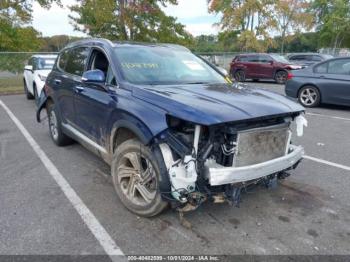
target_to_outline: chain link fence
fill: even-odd
[[[324,54],[333,55],[331,56],[338,57],[345,57],[350,56],[350,49],[348,48],[323,48],[319,50],[319,53]]]

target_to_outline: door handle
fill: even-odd
[[[324,77],[326,76],[323,75],[319,76],[319,78],[326,78]]]
[[[82,86],[75,86],[75,91],[78,92],[82,92],[84,89],[84,87]]]
[[[54,79],[54,83],[58,85],[60,85],[62,81],[59,79]]]

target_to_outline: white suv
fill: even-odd
[[[28,60],[28,64],[24,67],[24,89],[27,99],[31,99],[35,98],[37,101],[44,86],[46,78],[51,71],[56,59],[57,55],[34,55]]]

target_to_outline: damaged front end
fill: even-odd
[[[296,168],[303,156],[305,150],[300,146],[291,145],[291,125],[294,120],[296,124],[297,135],[301,136],[303,132],[303,127],[308,124],[300,112],[287,115],[264,119],[226,123],[210,126],[204,126],[191,123],[169,116],[167,120],[169,128],[159,136],[158,143],[169,175],[171,186],[171,195],[177,202],[179,208],[183,211],[193,210],[206,200],[211,200],[216,203],[227,202],[238,206],[242,190],[251,185],[262,184],[268,187],[276,184],[277,179],[282,179],[289,175],[286,171]]]

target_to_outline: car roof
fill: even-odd
[[[80,40],[71,43],[67,45],[64,49],[66,49],[83,45],[94,46],[105,46],[113,48],[120,46],[136,47],[139,46],[151,46],[149,47],[156,46],[164,47],[185,51],[190,51],[189,49],[183,46],[175,44],[163,43],[147,43],[143,42],[121,41],[117,41],[113,42],[107,39],[101,38],[88,38]]]

